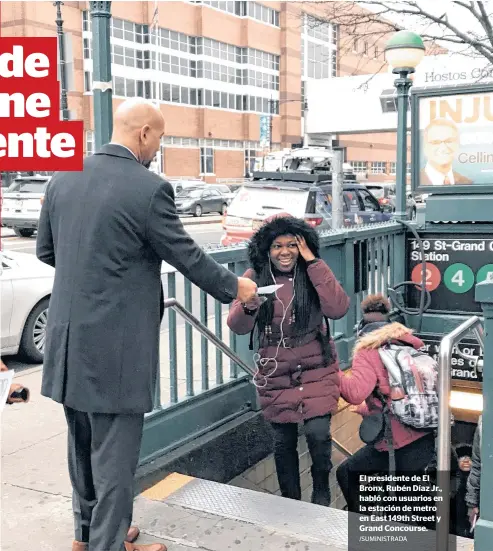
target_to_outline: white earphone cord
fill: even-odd
[[[284,331],[283,327],[289,308],[292,304],[296,295],[294,288],[297,270],[297,266],[295,266],[293,280],[293,295],[286,307],[284,305],[283,301],[277,296],[277,289],[274,294],[277,300],[281,303],[283,310],[283,315],[280,326],[281,337],[277,347],[275,356],[272,358],[262,358],[259,353],[254,353],[253,358],[256,368],[253,378],[253,384],[258,388],[265,388],[268,382],[268,378],[274,375],[277,370],[278,366],[277,358],[279,353],[280,348],[284,340]],[[261,375],[260,369],[265,367],[270,361],[274,362],[274,367],[272,371],[265,375]],[[274,284],[277,284],[274,274],[273,274],[271,261],[269,258],[269,268]],[[263,384],[259,384],[258,378],[260,374],[262,381],[263,379]]]

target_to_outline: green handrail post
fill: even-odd
[[[483,407],[483,418],[482,427],[481,450],[480,511],[480,516],[474,531],[474,551],[490,551],[492,547],[493,535],[493,501],[490,493],[493,486],[493,411],[491,398],[493,394],[493,372],[490,368],[493,361],[493,277],[476,285],[475,296],[476,301],[481,303],[484,316],[484,332]]]

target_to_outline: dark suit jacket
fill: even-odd
[[[100,152],[85,160],[83,172],[56,173],[48,185],[40,217],[37,241],[37,255],[40,260],[55,267],[55,280],[49,308],[42,387],[42,394],[79,411],[102,413],[142,413],[151,411],[153,391],[159,368],[159,341],[161,278],[161,264],[163,260],[171,264],[194,283],[223,303],[229,303],[236,297],[238,283],[235,275],[218,264],[198,246],[186,232],[176,213],[172,185],[141,166],[127,149],[116,145],[105,145]]]
[[[465,185],[472,184],[472,180],[454,171],[452,171],[454,178],[454,185]],[[424,168],[420,172],[420,176],[419,185],[424,186],[429,186],[433,185],[426,172]]]

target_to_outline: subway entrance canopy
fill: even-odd
[[[332,78],[332,79],[311,80],[306,86],[307,103],[309,108],[306,123],[306,134],[319,136],[337,134],[350,134],[372,132],[392,132],[397,130],[397,100],[394,82],[396,76],[389,71],[384,73]],[[413,76],[413,89],[421,89],[441,87],[445,89],[470,85],[493,84],[493,68],[485,58],[474,58],[456,53],[431,56],[425,56]],[[409,113],[408,128],[411,128],[411,117]]]

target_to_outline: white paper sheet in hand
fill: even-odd
[[[259,295],[263,295],[272,294],[283,286],[283,284],[279,284],[277,285],[272,285],[263,287],[259,287],[257,290],[257,294]]]
[[[10,371],[0,372],[0,412],[2,411],[6,403],[9,393],[10,387],[12,383],[14,372],[13,370],[8,370]]]

